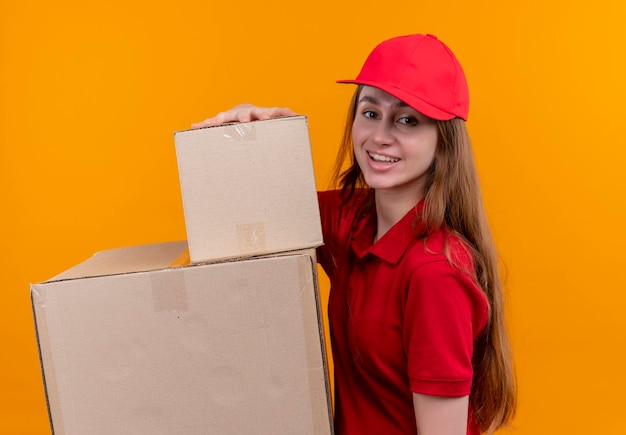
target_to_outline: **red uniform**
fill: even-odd
[[[441,230],[429,236],[426,241],[415,238],[416,218],[423,206],[422,201],[375,243],[376,217],[374,212],[360,216],[354,203],[342,205],[338,190],[319,193],[321,216],[325,243],[318,251],[318,260],[330,279],[329,320],[334,363],[336,400],[335,415],[335,428],[337,435],[417,434],[412,393],[442,396],[464,396],[470,393],[473,372],[472,359],[475,338],[488,322],[488,306],[485,296],[465,270],[471,270],[472,258],[468,251],[457,238]],[[467,434],[479,434],[471,409]],[[443,254],[446,236],[451,256],[459,266],[452,265]]]

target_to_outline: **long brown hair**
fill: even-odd
[[[473,278],[485,294],[489,304],[490,314],[489,322],[476,341],[473,361],[474,375],[470,397],[470,402],[481,431],[491,433],[510,422],[515,414],[516,404],[516,385],[511,352],[505,321],[502,283],[499,275],[498,256],[485,213],[471,145],[465,122],[459,118],[446,121],[437,121],[438,131],[438,143],[435,157],[425,188],[425,207],[421,217],[426,224],[424,233],[415,235],[421,239],[440,229],[445,229],[463,240],[473,254],[474,262]],[[358,86],[353,96],[348,113],[343,139],[337,157],[332,180],[343,191],[346,202],[358,192],[365,192],[365,201],[362,206],[369,208],[373,206],[373,190],[368,188],[354,156],[352,141],[352,124],[355,118],[358,100],[362,86]]]

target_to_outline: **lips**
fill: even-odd
[[[370,152],[368,152],[370,159],[376,162],[387,163],[395,163],[399,161],[400,159],[387,156]]]

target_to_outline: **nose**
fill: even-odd
[[[386,146],[390,145],[393,141],[393,135],[391,130],[391,126],[387,125],[389,124],[383,120],[377,123],[376,128],[373,130],[371,140],[376,144],[380,146]]]

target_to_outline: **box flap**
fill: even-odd
[[[169,267],[182,266],[189,263],[188,256],[188,248],[186,240],[153,244],[142,245],[102,251],[96,253],[90,258],[73,267],[49,280],[54,281],[115,274],[128,273],[161,269]]]

